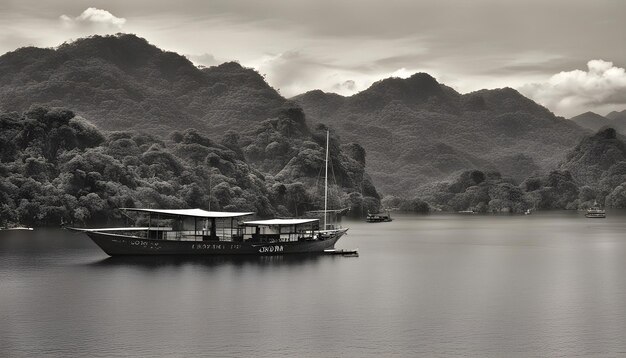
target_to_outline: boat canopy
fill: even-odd
[[[126,227],[104,228],[81,228],[67,227],[66,229],[70,230],[88,232],[119,232],[142,231],[149,231],[147,230],[156,231],[172,231],[172,227]]]
[[[308,211],[305,213],[316,214],[322,214],[326,212],[329,213],[344,213],[349,211],[351,209],[348,207],[344,208],[337,209],[319,210],[314,210]]]
[[[122,210],[131,211],[143,212],[163,215],[178,216],[194,217],[199,218],[232,218],[253,215],[255,212],[228,212],[208,211],[201,209],[159,209],[137,208],[121,208]]]
[[[244,225],[249,226],[266,226],[264,225],[271,226],[275,225],[278,226],[283,226],[298,225],[316,222],[319,222],[319,219],[271,219],[267,220],[248,221],[243,223]]]

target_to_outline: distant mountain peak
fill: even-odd
[[[608,118],[593,112],[587,110],[587,112],[580,114],[569,119],[582,127],[589,129],[593,131],[597,131],[600,129],[613,124],[612,120]]]
[[[571,118],[569,119],[574,120],[575,120],[578,118],[587,118],[602,119],[606,120],[607,118],[603,116],[591,111],[588,111]]]
[[[612,120],[617,120],[626,121],[626,108],[625,110],[619,111],[613,111],[606,115],[606,117]]]
[[[363,92],[370,92],[372,91],[379,92],[400,91],[405,93],[422,94],[433,94],[441,91],[441,86],[435,78],[426,73],[416,73],[407,78],[393,77],[387,78],[376,82]]]
[[[230,61],[218,65],[213,67],[215,67],[223,71],[241,71],[246,69],[239,62],[235,61]]]
[[[502,88],[484,89],[468,93],[463,95],[466,107],[466,109],[473,110],[482,110],[489,109],[498,111],[511,113],[516,112],[522,112],[529,113],[540,116],[553,116],[553,114],[546,108],[528,98],[515,89],[508,87]]]

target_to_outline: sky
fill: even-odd
[[[209,66],[232,60],[256,69],[284,96],[289,97],[314,89],[348,95],[364,90],[374,82],[389,77],[407,77],[416,72],[427,72],[443,83],[462,93],[488,88],[512,87],[566,118],[589,110],[605,115],[610,111],[626,109],[626,0],[388,0],[383,1],[363,0],[109,0],[105,1],[63,0],[0,0],[0,54],[25,46],[53,47],[87,35],[124,32],[137,34],[160,48],[185,55],[197,65]]]

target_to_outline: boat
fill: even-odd
[[[371,223],[386,222],[390,222],[393,220],[390,215],[388,211],[385,213],[368,213],[366,218],[366,222]]]
[[[148,216],[149,225],[142,227],[96,228],[85,229],[81,228],[68,228],[72,230],[84,232],[109,256],[132,255],[259,255],[305,253],[320,253],[333,248],[338,239],[346,233],[347,229],[338,229],[324,230],[319,228],[319,219],[293,219],[243,220],[255,214],[251,212],[225,212],[207,211],[200,209],[170,209],[122,208],[128,212],[137,212]]]
[[[585,215],[585,217],[590,218],[606,218],[606,214],[605,210],[600,208],[596,201],[595,203],[594,201],[594,205],[588,209]]]
[[[132,255],[272,255],[318,253],[324,253],[334,249],[335,243],[347,232],[348,228],[337,228],[327,223],[327,198],[328,132],[327,132],[325,193],[323,226],[320,227],[320,218],[278,218],[263,220],[251,220],[254,212],[225,212],[204,210],[199,208],[185,209],[120,208],[123,212],[144,215],[146,225],[138,227],[92,228],[66,228],[70,230],[83,232],[107,254],[111,256]]]
[[[11,222],[4,222],[3,226],[0,226],[0,231],[33,231],[33,228],[29,227],[23,226],[19,224]]]
[[[0,231],[33,231],[33,228],[29,227],[15,226],[17,227],[0,227]]]
[[[460,214],[475,214],[477,213],[473,210],[462,210],[457,212]]]

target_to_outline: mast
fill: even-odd
[[[327,208],[328,186],[328,168],[329,136],[329,131],[327,128],[326,144],[325,165],[325,185],[324,206],[324,230],[328,229],[327,228]]]

